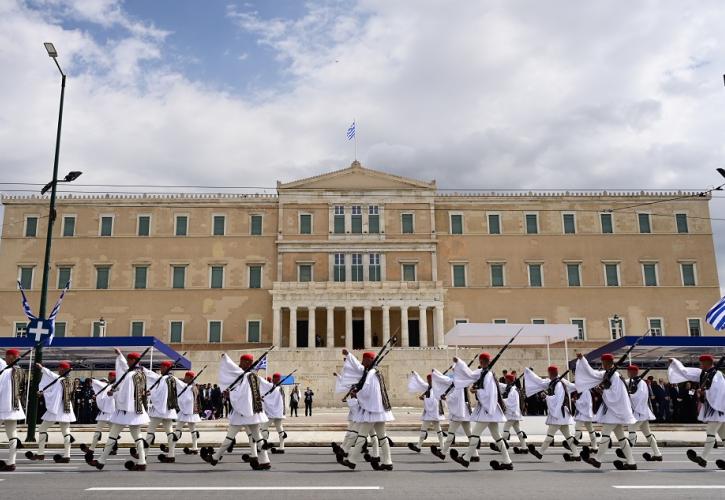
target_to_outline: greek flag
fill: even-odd
[[[70,289],[71,282],[69,281],[66,285],[57,301],[51,311],[47,319],[50,324],[50,334],[48,340],[48,345],[51,345],[54,338],[54,331],[55,321],[60,309],[61,304],[66,293]],[[18,281],[18,285],[22,298],[22,306],[25,314],[29,321],[34,321],[40,319],[33,314],[25,293],[20,281]]]
[[[24,290],[20,281],[17,281],[18,285],[22,298],[22,305],[24,313],[29,321],[37,320],[38,318],[33,314],[24,291]]]
[[[723,297],[710,309],[706,316],[706,321],[711,325],[718,331],[725,330],[725,297]]]
[[[347,130],[347,138],[348,140],[352,140],[355,136],[355,122],[353,121],[349,128]]]
[[[267,359],[269,359],[265,356],[256,367],[255,369],[258,370],[267,370]]]

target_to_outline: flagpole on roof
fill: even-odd
[[[354,160],[357,161],[357,136],[356,131],[355,129],[354,140]],[[354,118],[353,124],[356,130],[356,118]]]

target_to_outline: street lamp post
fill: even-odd
[[[40,302],[38,318],[45,319],[47,304],[47,293],[48,285],[53,225],[56,217],[55,205],[57,184],[61,182],[72,182],[82,174],[78,171],[70,171],[63,180],[58,180],[59,153],[66,77],[57,60],[58,53],[52,43],[46,42],[44,45],[48,54],[53,60],[61,75],[61,91],[54,160],[53,174],[52,181],[45,185],[41,191],[41,195],[51,190],[49,215],[46,240]],[[32,374],[27,415],[27,421],[28,425],[26,441],[35,442],[35,430],[37,418],[38,402],[38,391],[40,379],[40,372],[34,365]],[[44,339],[37,341],[34,348],[34,363],[43,363],[43,345]]]

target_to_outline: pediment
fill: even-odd
[[[374,170],[363,167],[359,162],[355,161],[350,167],[344,169],[286,183],[277,182],[278,190],[287,190],[291,189],[300,190],[312,189],[316,190],[325,189],[333,191],[386,190],[413,189],[435,189],[435,181],[421,181]]]

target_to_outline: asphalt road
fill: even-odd
[[[492,452],[482,450],[482,462],[465,469],[450,460],[442,462],[426,451],[419,455],[399,447],[393,450],[394,472],[375,472],[364,462],[354,472],[344,469],[336,463],[330,450],[325,448],[290,448],[285,455],[274,455],[272,471],[253,471],[239,459],[244,448],[239,448],[214,468],[195,456],[178,455],[176,464],[162,464],[156,461],[159,450],[151,450],[148,472],[128,472],[122,467],[128,452],[123,449],[101,472],[87,466],[79,452],[74,452],[71,463],[62,465],[46,462],[30,462],[23,457],[18,459],[18,470],[13,473],[0,473],[0,499],[49,498],[56,500],[94,498],[114,499],[127,498],[153,498],[196,499],[212,496],[215,500],[253,495],[254,500],[287,498],[324,500],[342,498],[414,500],[429,499],[462,499],[494,496],[498,499],[557,499],[597,497],[610,499],[717,498],[725,498],[725,471],[716,470],[714,458],[725,458],[725,452],[716,450],[706,470],[686,460],[684,447],[664,449],[665,462],[653,464],[640,461],[638,471],[621,472],[614,469],[610,461],[616,458],[612,453],[600,471],[582,463],[564,463],[561,457],[562,448],[553,448],[541,463],[530,456],[513,456],[516,470],[495,472],[489,469],[487,461],[498,457]]]

